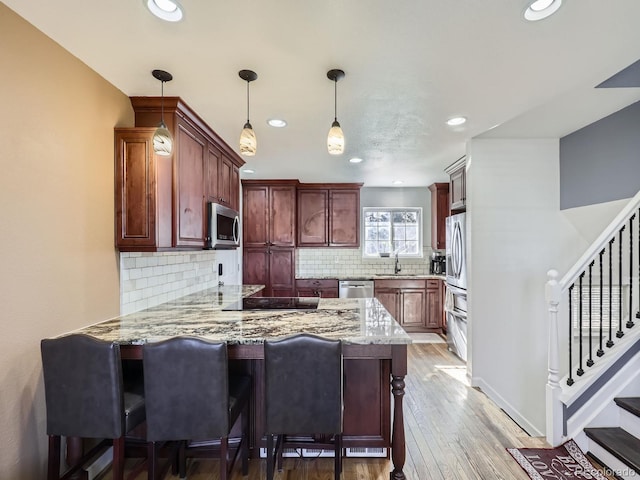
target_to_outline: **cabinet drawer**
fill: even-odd
[[[426,284],[426,279],[401,279],[397,280],[391,279],[385,279],[381,280],[374,280],[374,289],[383,288],[395,288],[399,289],[410,288],[418,288],[424,289]]]
[[[439,289],[442,282],[442,280],[436,279],[428,279],[427,282],[427,288],[430,289]]]
[[[338,279],[296,279],[296,289],[317,289],[319,288],[338,289]]]

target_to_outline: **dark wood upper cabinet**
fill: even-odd
[[[450,210],[452,214],[461,212],[466,210],[466,158],[462,157],[444,170],[450,175],[449,189],[450,201]]]
[[[360,243],[359,239],[360,235],[360,187],[351,189],[333,188],[329,190],[329,246],[342,247],[359,247]]]
[[[297,180],[270,181],[248,180],[243,180],[243,246],[248,247],[263,247],[267,246],[290,247],[295,247],[296,217],[296,192]]]
[[[206,232],[206,201],[214,201],[238,209],[239,205],[239,168],[244,162],[195,112],[178,97],[164,97],[164,120],[174,139],[173,152],[168,158],[153,154],[152,143],[153,133],[161,119],[161,97],[130,97],[135,114],[135,128],[115,128],[115,167],[116,247],[122,251],[158,251],[176,249],[195,249],[204,247]]]
[[[316,246],[320,247],[328,245],[328,231],[329,201],[329,191],[325,189],[298,189],[297,197],[298,205],[298,233],[297,238],[298,246]]]
[[[115,244],[123,249],[137,251],[151,251],[172,248],[172,160],[168,157],[156,156],[153,151],[152,138],[156,128],[115,128]]]
[[[449,216],[449,183],[434,183],[428,187],[431,193],[431,248],[437,250],[442,250],[446,248],[446,217]]]
[[[298,226],[297,243],[298,247],[358,247],[360,232],[360,189],[363,184],[301,184],[298,188]]]
[[[185,121],[178,119],[174,141],[175,157],[174,161],[175,167],[175,197],[173,217],[175,224],[173,229],[174,235],[173,243],[177,247],[188,246],[203,247],[206,228],[204,202],[204,174],[206,165],[207,141],[204,137]]]

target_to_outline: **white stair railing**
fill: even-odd
[[[635,325],[633,318],[640,318],[637,308],[637,298],[640,290],[640,190],[628,203],[560,281],[558,271],[549,270],[545,293],[548,307],[549,330],[548,342],[548,379],[546,389],[546,440],[555,447],[563,442],[567,437],[568,406],[579,396],[603,383],[596,380],[602,375],[606,375],[613,362],[621,358],[621,351],[632,346],[624,337]],[[563,346],[562,333],[568,336],[568,341]],[[594,355],[594,339],[597,349]]]

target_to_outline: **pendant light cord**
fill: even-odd
[[[250,104],[249,89],[249,81],[247,81],[247,123],[250,123],[250,115],[249,108]]]
[[[164,118],[163,111],[163,104],[164,94],[163,90],[164,86],[164,81],[161,81],[161,123],[164,124],[164,121],[163,116]]]
[[[334,82],[334,121],[337,121],[337,79],[335,79]]]

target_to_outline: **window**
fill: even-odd
[[[402,257],[422,257],[422,208],[363,208],[364,226],[364,238],[363,257],[378,257],[382,254],[395,255]]]

